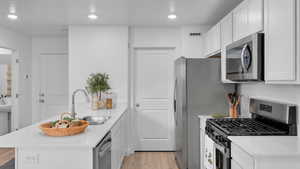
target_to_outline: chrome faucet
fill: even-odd
[[[87,92],[85,91],[87,90],[82,89],[78,89],[74,91],[72,95],[72,106],[71,115],[74,120],[76,118],[75,105],[75,95],[79,92],[83,92],[86,97],[87,102],[91,101],[90,100]]]

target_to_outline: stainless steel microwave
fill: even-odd
[[[234,42],[226,47],[226,78],[232,81],[264,81],[264,33],[257,33],[252,35],[251,35],[238,41]]]

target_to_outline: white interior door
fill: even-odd
[[[173,83],[174,75],[173,71],[174,67],[174,49],[137,49],[135,52],[135,95],[136,115],[138,135],[137,151],[174,151],[174,121],[172,104],[173,98]]]
[[[40,113],[40,121],[57,115],[63,112],[68,111],[68,59],[67,54],[40,54],[40,91],[39,95]]]

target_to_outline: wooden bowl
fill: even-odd
[[[81,120],[80,120],[82,124],[80,126],[76,126],[68,128],[51,128],[51,124],[50,122],[42,124],[38,127],[43,131],[43,133],[49,136],[59,137],[64,136],[70,136],[74,135],[79,134],[85,131],[89,124],[87,121]]]

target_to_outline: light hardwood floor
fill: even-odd
[[[178,169],[178,168],[175,161],[175,156],[173,152],[136,152],[136,153],[132,155],[125,158],[121,169]]]
[[[11,148],[0,148],[0,166],[4,165],[6,163],[15,158],[15,150]]]

